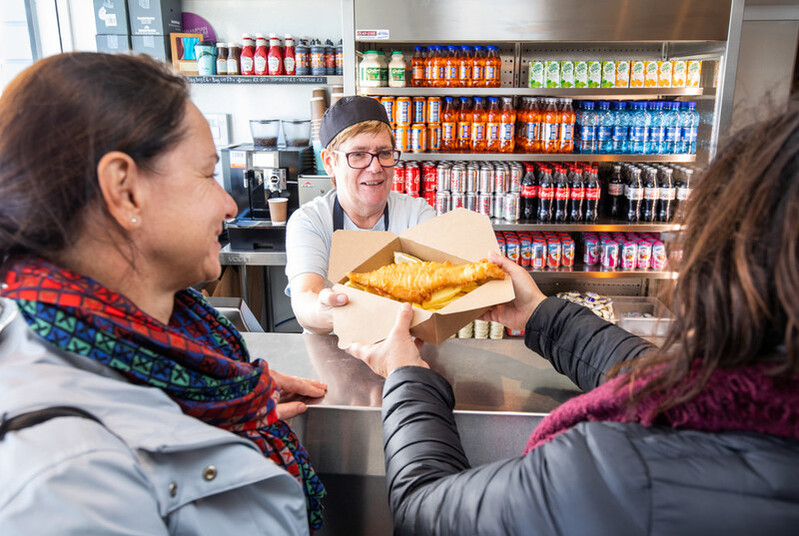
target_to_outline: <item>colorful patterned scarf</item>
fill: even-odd
[[[660,393],[649,397],[639,403],[632,414],[628,413],[626,403],[631,393],[640,389],[653,377],[637,378],[629,388],[629,375],[621,375],[586,393],[570,400],[557,408],[536,427],[528,441],[524,453],[552,440],[555,436],[584,421],[636,422],[648,427],[662,424],[677,428],[711,432],[740,431],[754,432],[799,440],[799,378],[776,378],[766,373],[773,365],[759,364],[728,370],[717,369],[701,392],[695,397],[660,414],[655,412],[659,403],[675,396],[677,392]],[[685,381],[692,381],[699,374],[696,366]]]
[[[266,362],[259,359],[251,362],[241,334],[197,292],[191,289],[178,292],[169,325],[165,325],[143,312],[125,297],[107,289],[95,281],[39,259],[15,259],[5,277],[4,297],[15,300],[24,318],[36,334],[58,348],[93,359],[121,373],[132,383],[158,387],[179,404],[184,413],[251,440],[273,461],[284,468],[299,481],[305,494],[310,529],[315,530],[322,526],[322,507],[320,501],[325,495],[324,487],[310,464],[309,456],[289,426],[277,417],[276,408],[279,393]]]

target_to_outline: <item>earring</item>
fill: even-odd
[[[133,224],[137,224],[138,223],[138,219],[136,217],[132,217],[131,220],[131,221]]]

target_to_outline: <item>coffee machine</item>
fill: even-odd
[[[312,147],[260,148],[249,143],[226,148],[221,150],[224,187],[237,203],[238,214],[235,220],[227,224],[232,249],[261,250],[283,250],[285,239],[285,225],[273,225],[270,219],[268,199],[275,196],[288,198],[288,216],[299,207],[298,175],[314,168],[314,156]]]

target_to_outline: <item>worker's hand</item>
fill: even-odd
[[[329,288],[325,288],[318,293],[318,305],[321,310],[328,310],[334,307],[342,306],[348,303],[348,296],[344,293],[334,292]]]
[[[485,320],[496,321],[513,330],[523,330],[532,314],[538,306],[546,297],[537,286],[531,275],[525,269],[509,259],[490,251],[489,260],[502,268],[511,277],[515,295],[514,300],[505,304],[497,305],[482,315],[480,319]]]
[[[327,384],[316,380],[287,375],[270,369],[270,373],[280,391],[280,401],[277,405],[276,411],[279,418],[285,420],[303,413],[307,410],[307,405],[303,402],[292,398],[305,397],[315,398],[323,396],[327,390]]]
[[[386,377],[397,368],[405,366],[417,366],[429,368],[428,364],[422,360],[419,351],[423,343],[410,335],[410,327],[413,317],[412,305],[403,302],[398,312],[394,326],[386,339],[376,344],[366,345],[359,343],[354,343],[345,350],[355,357],[363,361],[376,373],[381,376]]]

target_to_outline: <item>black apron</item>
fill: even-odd
[[[340,204],[336,195],[334,199],[333,216],[334,232],[338,230],[343,230],[344,226],[344,212]],[[389,221],[388,200],[386,203],[383,213],[383,218],[385,230],[389,231]]]

